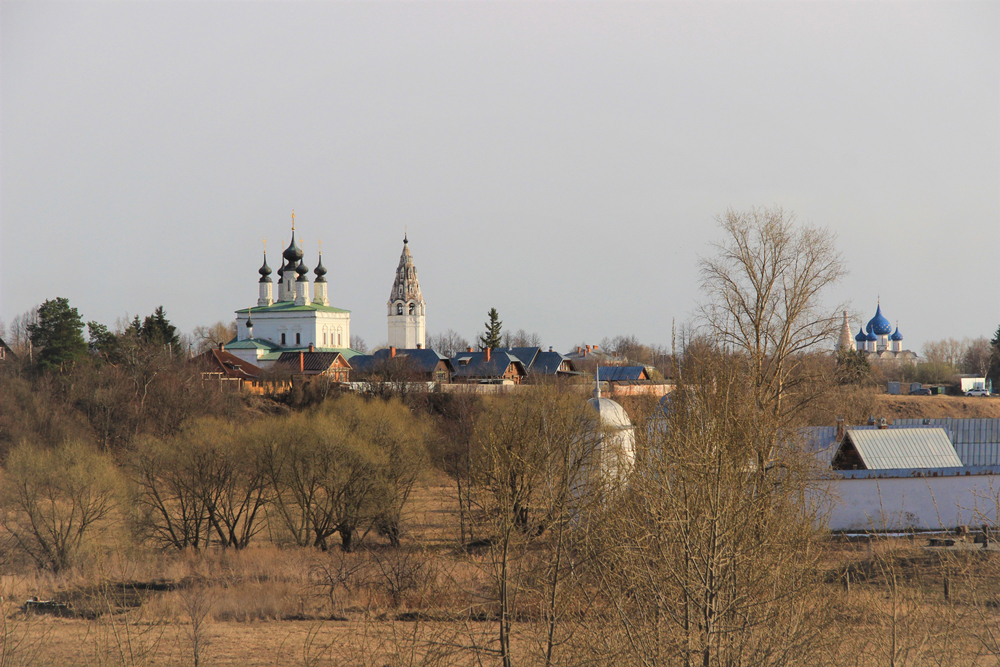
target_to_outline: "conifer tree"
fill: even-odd
[[[53,300],[47,300],[38,308],[38,322],[28,325],[28,331],[32,345],[42,349],[38,356],[38,364],[42,371],[60,367],[67,362],[72,362],[85,356],[87,352],[87,345],[82,335],[83,325],[81,317],[76,308],[70,307],[68,299],[60,297]]]
[[[501,335],[502,323],[495,308],[491,308],[488,314],[489,320],[485,323],[486,329],[485,333],[480,337],[479,341],[481,349],[499,349],[502,345],[502,337]]]

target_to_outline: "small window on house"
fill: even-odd
[[[281,344],[283,347],[286,343],[286,335],[287,334],[283,333],[281,335]]]
[[[300,333],[296,333],[296,345],[301,345],[301,335]]]

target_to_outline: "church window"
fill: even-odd
[[[337,338],[337,343],[338,347],[341,347],[342,345],[342,339],[341,334],[338,333]]]
[[[296,345],[300,345],[301,343],[301,335],[300,333],[296,333]]]
[[[409,315],[413,315],[415,311],[415,304],[411,302],[409,305]]]
[[[281,333],[281,344],[283,347],[286,343],[286,335],[285,333]]]
[[[402,315],[403,313],[403,306],[400,302],[400,304],[397,304],[397,315]]]

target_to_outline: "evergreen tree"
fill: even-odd
[[[89,349],[92,353],[99,354],[108,355],[113,351],[117,344],[118,340],[114,333],[110,332],[106,326],[95,321],[89,321],[87,325],[89,337]]]
[[[53,300],[47,300],[38,308],[38,322],[28,326],[28,331],[32,345],[42,350],[37,356],[39,369],[46,370],[62,367],[66,362],[72,362],[87,355],[87,345],[82,335],[83,325],[81,318],[76,308],[71,308],[67,298],[57,298]]]
[[[162,306],[159,306],[152,315],[146,317],[141,327],[140,336],[144,342],[157,345],[170,345],[173,349],[179,346],[179,337],[175,326],[170,323],[165,316],[165,312]]]
[[[502,344],[502,334],[501,336],[502,323],[495,308],[491,308],[488,313],[489,321],[485,323],[486,329],[485,333],[480,337],[479,341],[481,349],[496,349],[501,348]]]

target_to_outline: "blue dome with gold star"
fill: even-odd
[[[901,333],[899,331],[898,326],[898,324],[894,333],[890,335],[890,340],[893,341],[902,341],[903,337]]]
[[[859,329],[859,333],[855,336],[855,341],[858,342],[862,342],[867,341],[867,336],[863,329]]]
[[[888,335],[892,332],[892,324],[882,315],[879,304],[875,315],[868,323],[866,327],[867,331],[877,336]]]

